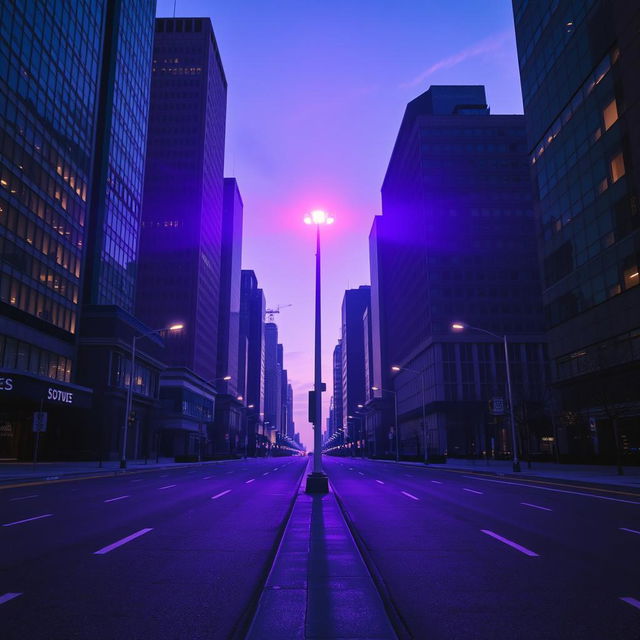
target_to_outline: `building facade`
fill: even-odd
[[[640,84],[637,77],[640,64],[640,8],[637,3],[615,0],[555,1],[551,6],[514,0],[513,4],[522,90],[528,137],[528,158],[533,178],[539,247],[543,274],[543,298],[552,376],[553,409],[558,427],[560,453],[577,459],[611,461],[615,457],[616,437],[626,460],[638,459],[640,444],[640,213]]]
[[[343,427],[343,376],[342,371],[343,367],[342,352],[342,341],[340,338],[334,348],[332,361],[333,383],[332,410],[331,414],[332,419],[330,427],[331,431],[328,435],[332,435],[337,431]]]
[[[155,25],[151,88],[151,99],[138,279],[137,314],[151,327],[166,327],[177,321],[185,325],[183,331],[166,339],[163,360],[169,365],[160,382],[160,394],[163,405],[162,453],[193,456],[202,453],[217,455],[213,422],[216,387],[222,250],[223,170],[227,84],[211,22],[208,18],[158,18]]]
[[[430,454],[455,456],[510,455],[512,448],[504,417],[492,417],[487,406],[491,397],[505,397],[505,366],[501,338],[505,333],[510,339],[515,408],[528,417],[521,426],[527,432],[525,452],[541,450],[548,434],[541,418],[545,378],[545,348],[530,185],[527,165],[524,117],[515,115],[490,115],[483,86],[434,86],[407,105],[382,188],[383,215],[375,219],[371,237],[372,299],[372,345],[382,351],[374,355],[373,374],[377,391],[369,406],[397,404],[400,455],[424,457],[425,435]],[[378,452],[390,456],[396,449],[395,418],[390,410],[371,419],[379,437]],[[471,327],[462,334],[452,334],[451,323],[460,321]],[[423,392],[426,421],[423,425]],[[392,376],[391,366],[401,369]]]

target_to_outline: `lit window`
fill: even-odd
[[[610,162],[610,165],[612,182],[616,183],[615,182],[625,175],[625,167],[624,162],[623,155],[620,151]]]
[[[617,104],[615,99],[614,99],[604,108],[603,115],[605,130],[607,130],[617,121],[618,117]]]

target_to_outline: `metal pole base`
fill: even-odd
[[[521,468],[520,463],[519,461],[514,461],[513,464],[513,471],[516,472],[521,472]]]
[[[323,473],[317,473],[315,472],[307,475],[306,488],[306,493],[318,493],[316,494],[328,493],[329,490],[328,485],[328,477]]]
[[[127,465],[127,464],[126,460],[122,460],[121,458],[120,463],[120,468],[122,469],[126,469]]]

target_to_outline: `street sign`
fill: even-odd
[[[34,412],[33,417],[33,433],[46,432],[47,428],[47,412]]]
[[[505,415],[505,403],[504,398],[500,397],[492,397],[489,402],[489,410],[491,415]]]

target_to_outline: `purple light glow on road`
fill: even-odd
[[[405,105],[431,84],[485,84],[493,113],[522,113],[510,1],[478,4],[475,0],[459,0],[455,5],[407,0],[396,3],[374,0],[366,3],[282,1],[274,4],[259,1],[212,3],[202,0],[182,0],[177,3],[176,16],[211,16],[229,85],[225,175],[236,177],[245,203],[243,268],[254,269],[270,305],[293,304],[279,315],[277,322],[285,349],[285,364],[293,387],[296,428],[309,448],[313,442],[312,430],[307,420],[306,394],[313,384],[313,303],[314,237],[301,219],[314,209],[323,209],[336,217],[336,223],[323,231],[323,380],[331,381],[331,356],[340,328],[340,306],[345,289],[369,283],[368,237],[373,215],[380,212],[380,188]],[[159,0],[157,16],[172,16],[173,0]],[[327,416],[330,393],[325,393],[323,415]]]

